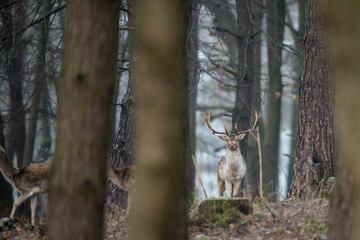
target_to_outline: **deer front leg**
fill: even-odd
[[[225,187],[225,182],[223,181],[218,177],[217,179],[218,193],[220,197],[224,195]]]
[[[227,181],[225,181],[225,187],[226,197],[231,198],[232,196],[232,192],[233,184],[231,182]]]
[[[34,228],[35,224],[35,214],[37,202],[37,196],[35,195],[36,196],[32,196],[30,199],[31,216],[31,224]]]
[[[233,195],[234,197],[238,197],[239,192],[240,194],[241,181],[241,180],[234,183]]]

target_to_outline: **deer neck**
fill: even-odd
[[[17,168],[16,170],[10,163],[4,152],[0,152],[0,170],[5,179],[9,182],[12,183],[13,177],[17,172]]]
[[[227,149],[227,157],[226,155],[227,161],[227,165],[231,168],[239,168],[240,165],[243,158],[241,154],[240,148],[238,146],[236,150],[231,150]]]

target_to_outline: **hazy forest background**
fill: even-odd
[[[50,196],[50,207],[55,215],[50,216],[52,238],[57,238],[55,232],[65,232],[64,227],[56,223],[56,219],[63,214],[61,208],[51,205],[57,200],[59,205],[67,206],[68,202],[61,197],[61,186],[57,182],[70,185],[73,176],[100,173],[100,178],[105,179],[105,167],[108,159],[120,168],[135,163],[137,158],[147,171],[141,178],[140,193],[135,206],[148,206],[140,200],[153,197],[146,190],[158,184],[169,191],[167,196],[176,203],[176,208],[160,198],[153,208],[160,212],[170,211],[164,219],[179,216],[168,225],[169,232],[162,235],[163,239],[172,236],[183,240],[185,233],[185,212],[187,198],[202,199],[217,196],[216,179],[216,166],[221,157],[226,154],[226,145],[212,134],[205,123],[205,117],[213,109],[212,124],[215,129],[232,128],[236,123],[239,129],[248,129],[254,120],[254,110],[261,112],[262,116],[256,129],[239,144],[247,163],[247,175],[243,184],[244,192],[251,199],[261,196],[271,202],[288,198],[307,200],[328,194],[330,181],[337,171],[347,179],[337,181],[339,192],[330,205],[330,214],[342,214],[337,220],[342,222],[333,234],[345,233],[349,236],[358,236],[352,231],[352,220],[359,214],[355,202],[358,196],[356,170],[352,162],[356,160],[357,147],[343,144],[351,140],[356,144],[358,108],[355,98],[357,69],[354,44],[358,36],[359,26],[355,9],[359,10],[360,4],[350,0],[341,3],[322,4],[316,0],[235,0],[145,1],[98,1],[75,0],[70,3],[60,0],[0,1],[0,144],[5,147],[9,160],[18,168],[52,159],[56,148],[51,185],[55,189]],[[86,207],[97,206],[104,200],[109,209],[113,204],[126,207],[126,193],[108,181],[105,189],[99,188],[97,202]],[[8,216],[16,193],[0,175],[0,216]],[[338,156],[344,157],[344,168],[339,169],[335,153],[335,131],[339,144]],[[95,239],[101,231],[101,213],[95,213],[99,227],[87,234]],[[79,155],[79,161],[71,152],[80,153],[89,142],[95,144],[93,151]],[[143,211],[136,217],[140,227],[152,218]],[[87,208],[77,208],[88,199],[81,199],[73,207],[79,218],[88,219],[79,212]],[[149,232],[136,231],[134,239],[154,239]],[[192,156],[196,159],[205,192],[196,177]],[[155,177],[169,171],[170,185]],[[112,37],[108,47],[104,47],[103,33]],[[101,29],[100,19],[105,23],[112,22],[107,30]],[[71,33],[80,33],[89,38],[77,39]],[[88,60],[98,54],[101,63]],[[338,134],[334,128],[335,117],[339,123]],[[69,80],[72,75],[78,74],[74,83]],[[353,205],[356,210],[352,215],[348,211]],[[107,75],[101,75],[96,69],[103,69]],[[99,18],[110,13],[111,19]],[[107,190],[103,200],[100,190]],[[116,24],[118,31],[109,33]],[[106,116],[98,116],[101,108]],[[75,186],[70,194],[78,194]],[[95,160],[81,161],[89,156]],[[161,139],[173,139],[165,144]],[[335,99],[335,81],[338,94]],[[90,130],[80,131],[76,126]],[[66,178],[67,169],[72,173]],[[93,101],[92,95],[100,98]],[[68,236],[75,236],[69,230]],[[339,187],[351,185],[346,189]],[[262,162],[261,172],[259,158]]]

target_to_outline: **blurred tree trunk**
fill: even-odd
[[[110,153],[110,160],[116,167],[124,167],[133,164],[134,140],[134,118],[133,113],[135,97],[135,91],[134,74],[129,70],[129,78],[126,92],[121,102],[121,109],[119,126]],[[115,204],[125,209],[127,205],[127,192],[120,189],[110,181],[110,182],[107,188],[107,192],[106,207],[110,208],[111,204]],[[128,33],[127,43],[128,47],[128,57],[131,65],[135,63],[134,50],[134,38],[135,32],[131,30]],[[135,22],[134,16],[129,14],[128,17],[128,26],[133,27]],[[133,12],[133,1],[128,1],[127,9],[131,12]]]
[[[110,139],[110,114],[115,76],[118,40],[119,6],[120,2],[116,0],[101,1],[74,0],[67,2],[66,23],[64,38],[64,47],[61,73],[58,91],[58,117],[56,149],[51,171],[49,202],[49,239],[102,239],[104,197],[106,174],[106,155]]]
[[[200,9],[199,0],[191,0],[190,3],[189,14],[190,18],[189,20],[188,35],[189,35],[187,43],[188,45],[188,56],[189,88],[188,92],[189,104],[188,108],[189,110],[189,128],[190,150],[190,154],[195,156],[196,152],[196,119],[197,97],[197,90],[199,77],[198,72],[199,67],[198,54],[199,43],[198,30],[198,25]],[[187,164],[187,186],[189,194],[193,192],[195,185],[195,169],[190,155]]]
[[[360,39],[360,21],[359,16],[360,6],[360,2],[356,0],[336,1],[324,1],[322,5],[325,9],[325,18],[327,25],[330,47],[331,64],[335,73],[336,131],[337,142],[336,159],[336,180],[335,193],[330,203],[329,224],[329,232],[328,236],[330,240],[341,239],[345,239],[352,240],[359,239],[360,233],[360,173],[360,166],[359,162],[360,156],[360,141],[359,134],[360,110],[359,106],[360,98],[359,92],[360,86],[360,61],[359,57],[360,51],[359,43]]]
[[[299,100],[299,117],[297,146],[295,162],[295,170],[293,182],[290,190],[290,194],[297,197],[305,198],[315,196],[326,185],[327,179],[333,175],[334,140],[333,123],[333,105],[332,92],[329,75],[328,64],[328,60],[323,22],[318,1],[314,0],[308,0],[307,4],[305,38],[304,42],[305,48],[305,55],[302,74],[300,79]]]
[[[140,171],[135,200],[134,214],[132,220],[132,228],[131,239],[142,240],[142,239],[151,240],[186,239],[186,178],[185,173],[187,157],[188,135],[187,95],[188,91],[187,80],[188,73],[186,67],[186,45],[188,5],[186,1],[149,0],[141,2],[138,6],[137,14],[139,23],[137,28],[138,34],[136,39],[137,47],[137,54],[136,77],[138,90],[137,101],[137,144],[136,161],[139,165]]]
[[[35,142],[38,119],[38,113],[41,102],[43,92],[45,91],[46,85],[46,73],[45,69],[46,63],[46,49],[48,36],[49,26],[49,17],[46,17],[42,23],[39,33],[38,52],[38,56],[36,66],[36,70],[33,90],[31,102],[30,116],[28,121],[28,125],[25,146],[23,165],[25,166],[30,165],[33,159],[34,145]],[[40,9],[42,9],[42,17],[46,16],[46,15],[51,9],[51,2],[48,0],[44,0]]]
[[[261,35],[262,27],[261,29],[263,14],[263,9],[264,7],[263,0],[254,0],[256,1],[251,1],[252,19],[254,22],[254,34],[254,72],[252,105],[251,108],[257,111],[261,111],[261,87],[260,83],[261,79]],[[253,137],[249,137],[248,147],[247,152],[247,173],[249,181],[250,189],[254,195],[258,195],[259,179],[259,158],[257,141]],[[255,120],[254,114],[251,114],[250,123],[254,122]],[[262,129],[262,118],[259,121],[258,129]]]
[[[266,10],[267,36],[268,34],[267,42],[268,64],[269,87],[267,95],[266,127],[264,139],[264,150],[263,169],[267,169],[263,172],[264,192],[273,195],[278,183],[278,161],[279,149],[280,127],[281,106],[282,84],[281,68],[282,64],[282,52],[284,32],[285,10],[285,0],[266,0]]]
[[[20,1],[7,8],[1,10],[1,14],[3,23],[3,36],[9,37],[4,44],[4,61],[5,71],[9,85],[9,94],[10,98],[9,101],[10,105],[9,118],[6,135],[7,157],[12,161],[16,153],[19,168],[24,165],[22,163],[23,159],[26,135],[25,122],[25,115],[23,103],[23,82],[24,78],[23,65],[23,61],[25,49],[25,43],[23,38],[23,34],[14,34],[25,26],[25,15],[27,1]]]
[[[0,216],[9,216],[11,208],[12,208],[13,201],[12,196],[12,188],[10,184],[5,179],[1,173],[0,176]],[[4,128],[3,125],[3,121],[0,113],[0,145],[4,147],[4,149],[6,149],[5,144],[5,140],[3,132]]]

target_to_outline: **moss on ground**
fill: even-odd
[[[245,216],[252,213],[252,207],[251,203],[248,199],[236,198],[230,198],[232,199],[224,198],[210,198],[212,199],[207,199],[200,203],[199,207],[193,220],[196,221],[201,221],[201,222],[205,221],[209,222],[215,226],[222,227],[227,227],[229,224],[234,223],[245,224]]]

